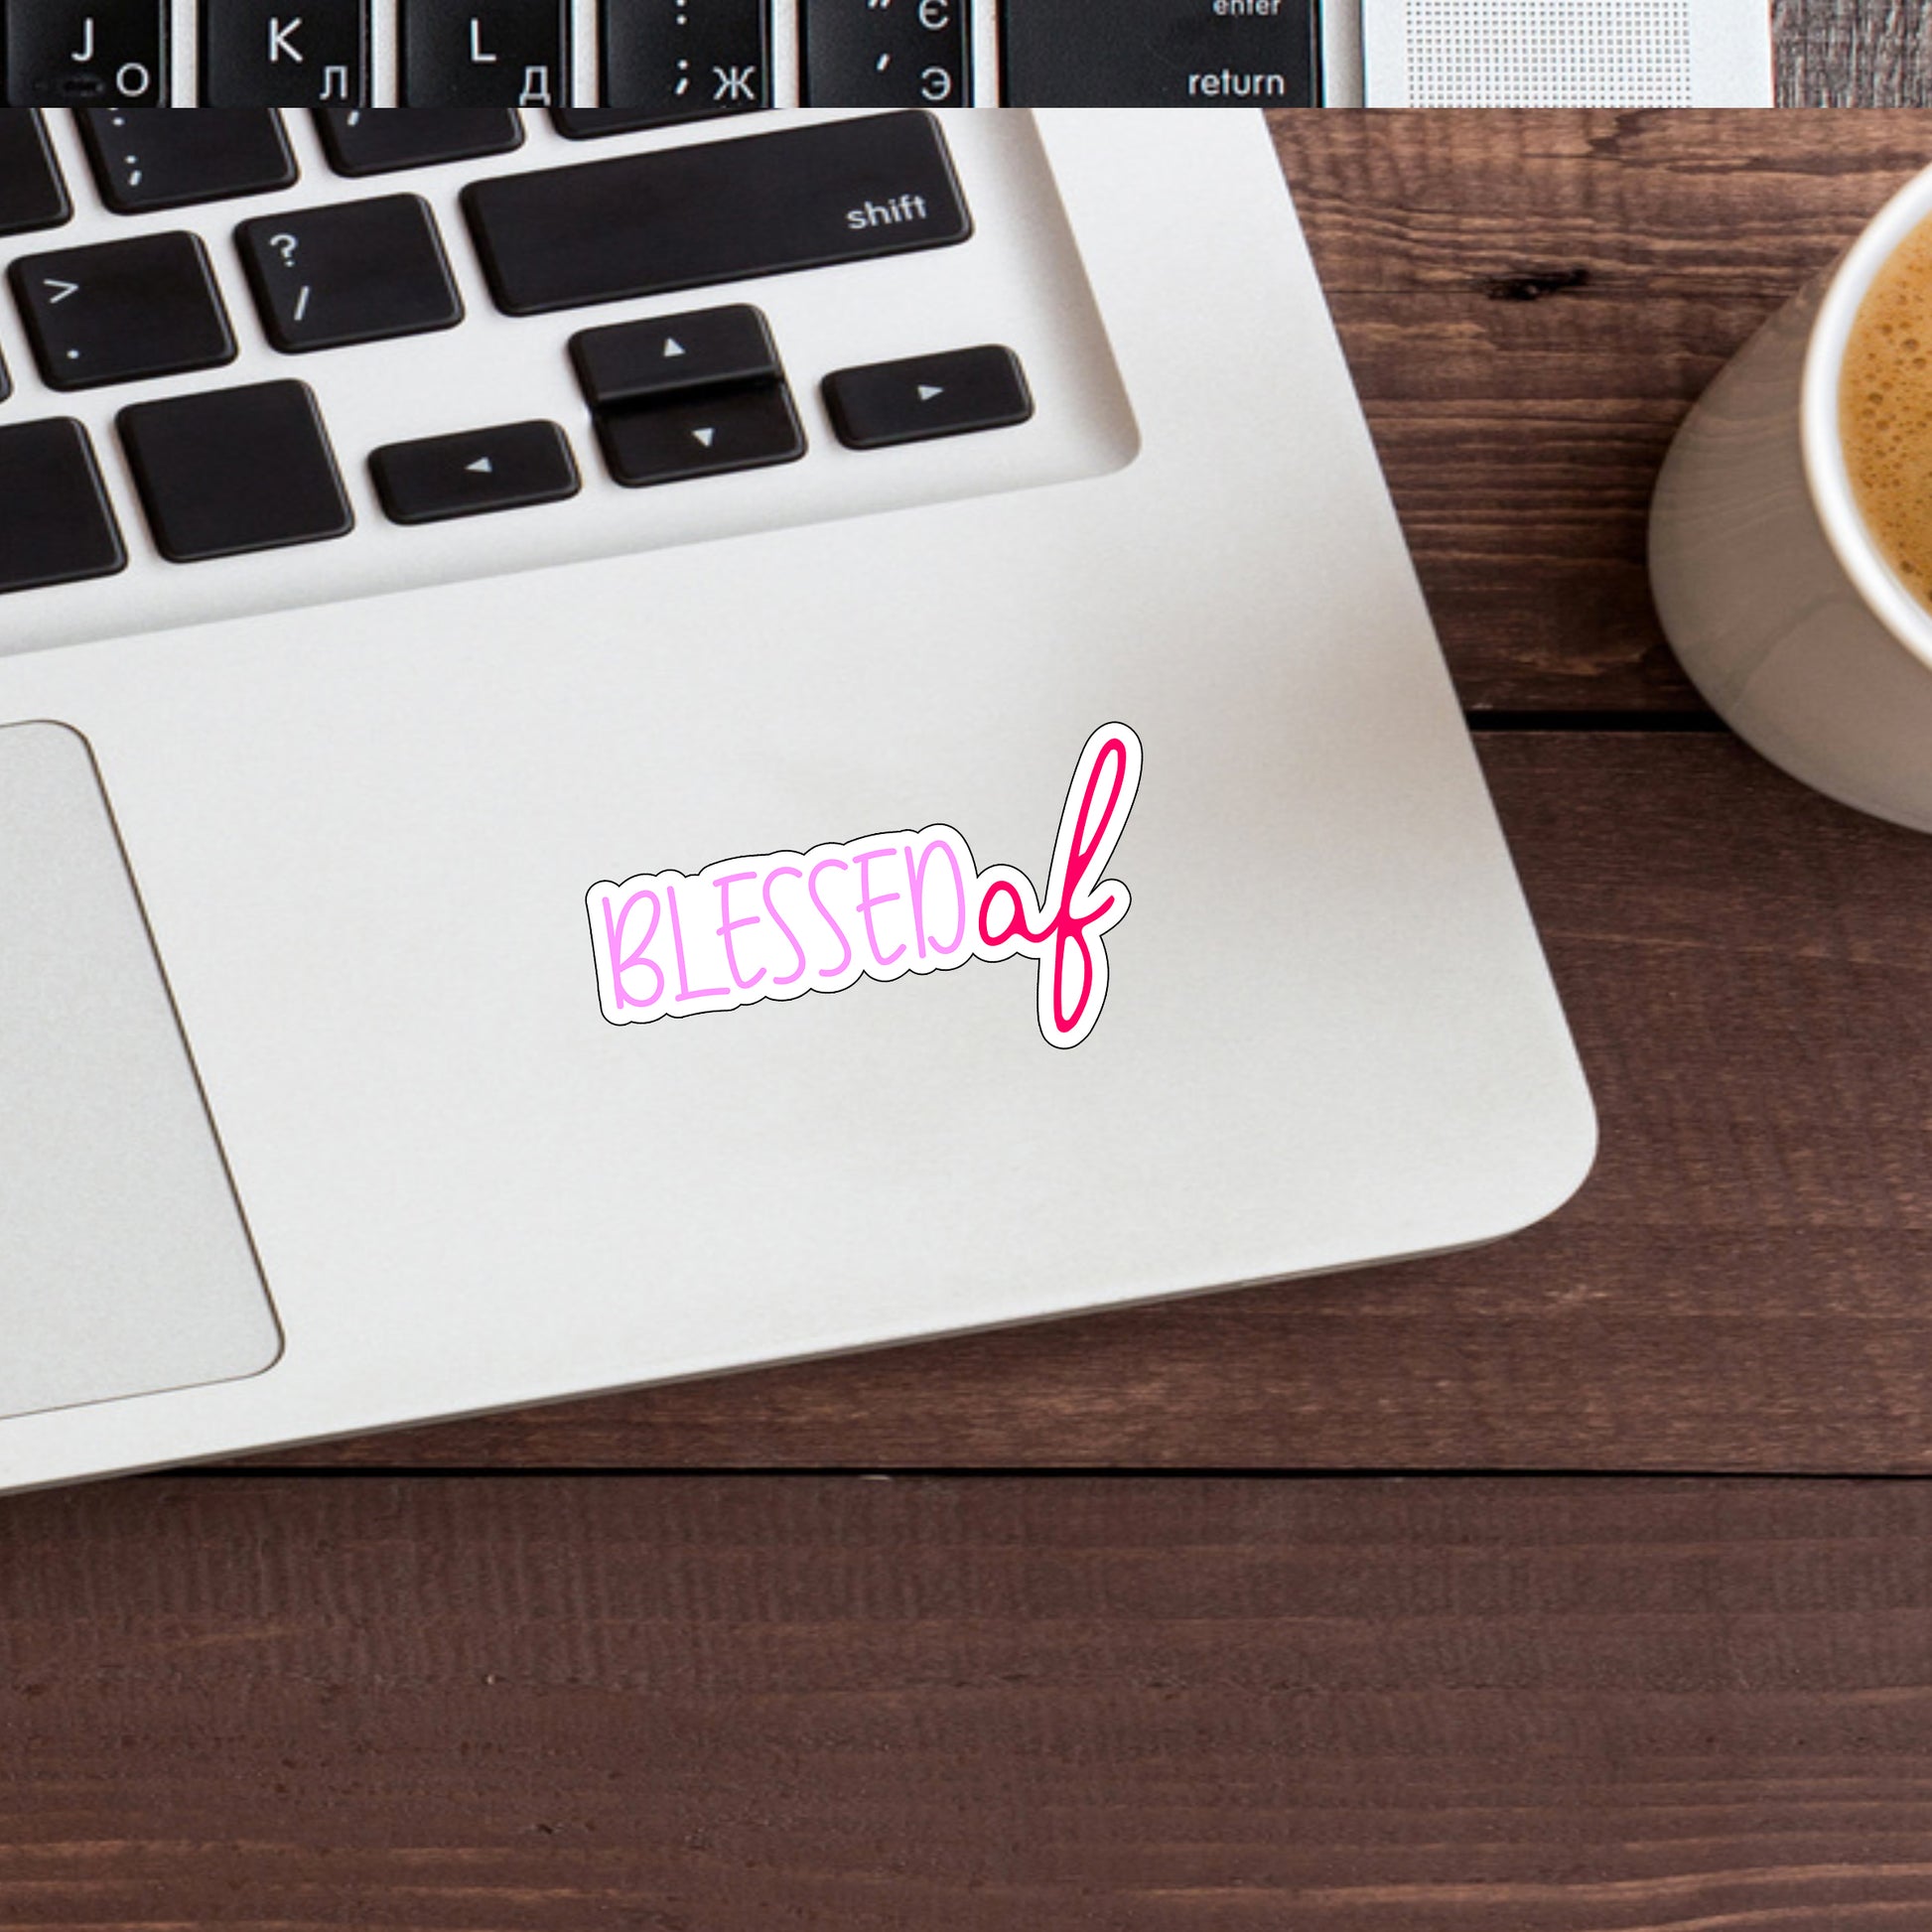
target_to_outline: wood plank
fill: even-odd
[[[1932,841],[1833,807],[1716,734],[1490,734],[1480,749],[1595,1087],[1604,1135],[1598,1169],[1576,1202],[1539,1230],[1472,1254],[330,1446],[295,1459],[344,1465],[1433,1467],[1932,1470]]]
[[[1772,13],[1777,59],[1777,97],[1783,105],[1824,107],[1932,106],[1932,40],[1928,39],[1927,11],[1920,0],[1773,0]]]
[[[1692,400],[1760,322],[1839,252],[1900,182],[1932,159],[1932,125],[1921,113],[1302,113],[1276,114],[1273,127],[1464,702],[1478,709],[1699,709],[1666,647],[1651,607],[1643,558],[1648,499],[1668,441]]]
[[[252,1932],[348,1925],[501,1932],[763,1932],[788,1924],[901,1932],[1674,1932],[1873,1931],[1932,1922],[1932,1486],[1871,1484],[797,1479],[304,1481],[174,1478],[9,1501],[1,1511],[0,1919],[13,1929],[216,1925]]]

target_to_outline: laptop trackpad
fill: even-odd
[[[37,723],[0,728],[0,1417],[247,1376],[268,1367],[279,1355],[280,1336],[87,746],[64,725]]]

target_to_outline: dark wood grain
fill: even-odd
[[[344,1464],[704,1466],[1111,1465],[1932,1470],[1932,841],[1833,807],[1716,734],[1489,734],[1481,751],[1599,1101],[1604,1143],[1596,1172],[1575,1203],[1542,1229],[1472,1254],[310,1449],[300,1460]]]
[[[1698,709],[1670,656],[1652,611],[1643,564],[1646,511],[1657,469],[1681,416],[1726,358],[1779,304],[1836,256],[1900,182],[1932,159],[1932,116],[1919,113],[1285,113],[1273,127],[1463,699],[1474,709]]]
[[[1784,105],[1828,107],[1932,106],[1932,43],[1923,0],[1773,0],[1772,15],[1776,49],[1778,100]]]
[[[493,1465],[492,1478],[203,1473],[0,1501],[0,1926],[626,1932],[1887,1932],[1932,1921],[1932,1483],[1667,1480],[515,1475],[513,1464],[1173,1464],[1932,1469],[1932,843],[1856,818],[1790,786],[1720,735],[1492,735],[1482,751],[1595,1081],[1606,1133],[1597,1176],[1546,1229],[1459,1258],[339,1446],[295,1461]],[[1467,698],[1478,707],[1668,711],[1688,704],[1647,624],[1634,561],[1647,477],[1677,411],[1740,335],[1912,165],[1916,125],[1863,118],[1736,143],[1700,117],[1536,117],[1483,129],[1464,124],[1280,130]]]
[[[856,1932],[1884,1932],[1932,1923],[1932,1487],[1444,1482],[580,1480],[153,1481],[0,1504],[0,1921],[11,1927],[436,1928],[438,1932],[764,1932],[796,1925]]]

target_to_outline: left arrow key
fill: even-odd
[[[56,390],[71,391],[221,365],[235,359],[235,342],[202,242],[190,233],[165,233],[15,259],[8,273],[43,379]]]
[[[385,512],[393,523],[421,524],[564,500],[577,494],[582,484],[566,433],[552,421],[532,421],[385,446],[370,455],[370,471]]]

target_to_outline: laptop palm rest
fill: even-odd
[[[62,724],[34,723],[0,728],[0,1417],[249,1376],[269,1366],[280,1352],[279,1332],[87,744]]]

